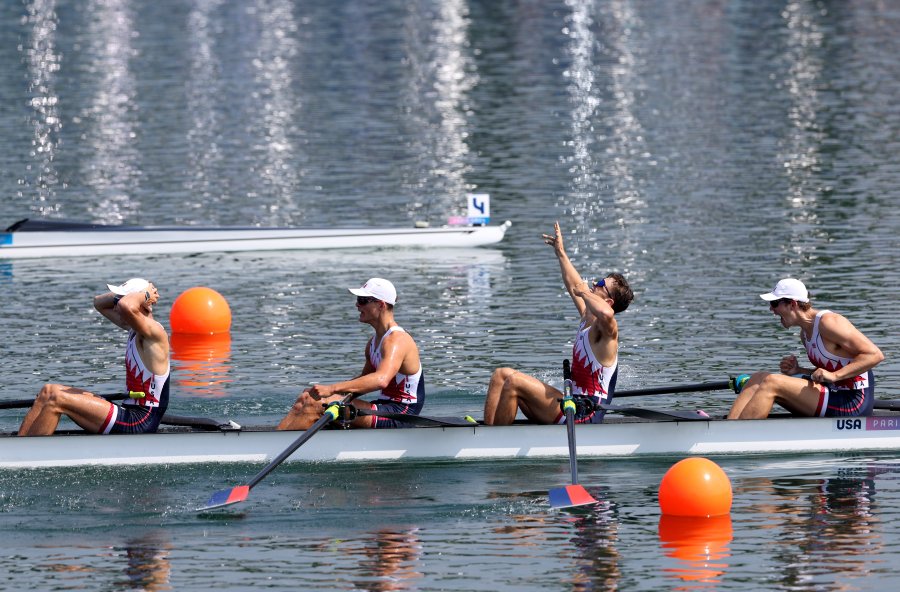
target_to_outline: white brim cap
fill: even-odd
[[[759,295],[761,298],[767,301],[772,301],[784,298],[806,303],[809,299],[808,291],[804,284],[799,280],[792,278],[786,278],[779,281],[771,292]]]
[[[358,289],[350,288],[349,291],[356,296],[368,297],[372,297],[392,305],[396,304],[397,297],[397,293],[395,288],[391,282],[382,278],[371,278]]]
[[[150,284],[146,279],[140,278],[132,278],[119,285],[107,284],[108,289],[113,293],[122,296],[137,292],[142,292],[147,290]]]

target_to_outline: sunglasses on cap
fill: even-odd
[[[365,296],[357,296],[356,301],[357,306],[364,306],[374,302],[378,302],[379,300],[377,298]]]

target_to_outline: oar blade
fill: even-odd
[[[241,502],[246,500],[249,495],[250,487],[246,484],[229,489],[221,490],[214,493],[209,499],[206,505],[198,509],[199,512],[207,511],[224,507]]]
[[[552,508],[564,508],[581,506],[585,505],[596,504],[597,500],[592,497],[581,485],[574,484],[563,487],[549,490],[549,500]]]

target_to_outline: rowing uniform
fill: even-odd
[[[112,404],[109,412],[101,428],[101,433],[143,433],[156,431],[168,405],[169,391],[170,366],[167,366],[165,374],[157,375],[149,371],[145,366],[137,348],[137,332],[130,330],[125,355],[126,379],[126,390],[130,393],[135,392],[144,394],[143,398],[128,398],[120,405]]]
[[[618,359],[609,367],[603,366],[597,359],[590,345],[589,336],[591,325],[582,321],[579,327],[573,347],[572,362],[572,394],[575,399],[577,410],[575,416],[576,423],[601,423],[605,414],[604,410],[598,406],[602,403],[607,404],[612,401],[616,384]],[[565,416],[562,409],[556,419],[556,423],[561,424],[565,423]],[[578,405],[579,398],[590,405]]]
[[[423,369],[420,362],[420,367],[416,373],[411,375],[398,372],[391,383],[385,388],[380,391],[380,398],[370,403],[373,411],[378,411],[411,415],[418,415],[423,407],[425,398]],[[376,345],[374,337],[370,342],[367,351],[367,360],[373,368],[377,368],[383,357],[381,346],[385,338],[393,332],[406,332],[400,326],[392,326]],[[412,427],[407,422],[375,416],[371,416],[372,422],[371,428],[397,428]]]
[[[820,396],[815,415],[823,417],[828,416],[862,416],[871,414],[874,403],[874,388],[875,384],[873,372],[869,370],[864,374],[845,379],[830,385],[820,385]],[[826,309],[817,313],[813,326],[812,334],[809,340],[801,333],[801,338],[809,360],[815,368],[822,368],[831,372],[836,372],[854,360],[836,355],[826,349],[819,331],[819,323],[823,315],[832,313]]]

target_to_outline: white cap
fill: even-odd
[[[771,292],[759,295],[761,298],[767,301],[772,301],[784,298],[806,303],[810,301],[807,289],[803,283],[799,280],[791,278],[787,278],[779,281]]]
[[[108,289],[113,293],[122,296],[137,292],[142,292],[147,290],[150,284],[147,280],[140,278],[132,278],[119,285],[107,284]]]
[[[380,278],[371,278],[358,289],[348,289],[351,293],[357,296],[372,297],[392,305],[396,304],[397,294],[396,289],[390,281]]]

